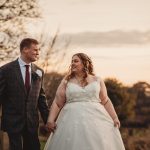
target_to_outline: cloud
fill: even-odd
[[[117,47],[132,46],[149,45],[150,43],[150,31],[143,32],[139,31],[130,31],[112,30],[114,31],[102,32],[87,32],[72,34],[63,34],[59,36],[59,40],[63,41],[66,39],[70,39],[71,41],[70,45],[76,46],[101,47]]]
[[[120,60],[119,61],[126,59],[127,60],[133,60],[134,58],[134,62],[136,60],[149,60],[150,59],[150,55],[145,55],[141,54],[143,55],[139,55],[133,54],[135,55],[130,55],[116,56],[101,55],[100,56],[98,55],[93,55],[94,58],[104,60],[118,60],[116,61]]]

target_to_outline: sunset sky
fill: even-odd
[[[138,81],[145,81],[150,82],[150,14],[150,0],[40,0],[39,3],[44,21],[44,28],[50,32],[48,33],[54,34],[59,27],[60,30],[60,34],[62,38],[66,37],[71,39],[70,47],[68,56],[71,61],[71,55],[77,52],[84,52],[88,54],[92,59],[95,67],[95,73],[103,78],[110,77],[115,77],[121,81],[125,84],[130,84],[134,83]]]

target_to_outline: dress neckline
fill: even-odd
[[[72,82],[67,82],[70,84],[76,85],[77,86],[83,89],[84,89],[90,85],[94,83],[99,83],[97,82],[99,81],[95,80],[89,83],[83,87],[76,83]]]

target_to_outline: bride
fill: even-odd
[[[120,123],[111,101],[108,96],[104,81],[100,78],[94,75],[92,62],[90,58],[86,54],[82,53],[78,53],[74,55],[73,54],[70,73],[63,79],[57,90],[55,98],[51,107],[47,123],[47,127],[52,133],[48,139],[46,144],[44,150],[125,150],[123,142],[119,131]]]

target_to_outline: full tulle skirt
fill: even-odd
[[[114,124],[111,118],[105,109],[104,106],[97,102],[73,102],[71,103],[67,103],[63,108],[61,111],[57,120],[57,128],[53,134],[51,134],[46,143],[44,150],[125,150],[119,129],[116,127],[114,127]]]

